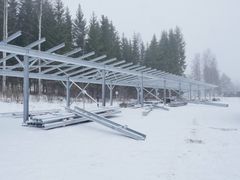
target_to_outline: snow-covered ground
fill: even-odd
[[[240,99],[237,98],[223,100],[231,106],[227,108],[199,105],[191,105],[175,108],[171,108],[170,111],[156,110],[152,111],[148,116],[142,116],[142,109],[122,109],[122,114],[118,118],[111,119],[117,122],[144,133],[148,136],[145,141],[137,141],[120,135],[104,127],[95,123],[82,124],[48,131],[21,126],[21,119],[5,117],[0,117],[0,179],[5,180],[76,180],[82,179],[115,180],[153,180],[157,179],[166,180],[240,180],[240,174]],[[4,103],[0,102],[0,112],[22,111],[22,104]],[[64,104],[59,105],[46,103],[31,103],[31,110],[58,108],[58,106],[64,106]]]

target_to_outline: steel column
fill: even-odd
[[[140,88],[138,87],[136,87],[137,93],[137,104],[140,104]]]
[[[159,94],[158,93],[158,89],[155,89],[155,95],[157,98]]]
[[[171,89],[168,89],[169,94],[169,98],[173,97],[172,96]]]
[[[5,0],[3,1],[4,5],[3,3],[4,9],[3,7],[4,11],[3,24],[3,40],[5,43],[8,37],[8,0]],[[6,76],[3,76],[2,79],[2,91],[4,97],[6,94]],[[6,62],[4,59],[3,64],[3,70],[7,69],[6,68]],[[6,52],[3,52],[3,60],[6,56]]]
[[[70,82],[69,77],[66,82],[66,107],[70,107],[70,90],[71,86],[70,88]]]
[[[198,84],[197,89],[197,95],[199,101],[200,99],[200,89]]]
[[[207,100],[207,91],[204,87],[204,99]]]
[[[215,90],[216,89],[212,88],[212,97],[215,98]]]
[[[106,75],[105,70],[102,70],[102,106],[106,106],[105,92],[106,82],[105,77],[106,79]]]
[[[189,88],[189,99],[191,102],[192,98],[192,85],[190,83]]]
[[[111,83],[109,88],[110,92],[110,106],[114,105],[113,104],[113,85]]]
[[[39,28],[38,26],[39,30],[38,35],[39,40],[41,40],[42,32],[42,16],[43,4],[43,0],[40,1],[39,16]],[[42,92],[42,86],[41,79],[38,79],[38,92],[40,96]],[[41,63],[41,59],[38,60],[39,67],[38,71],[39,71],[40,74],[41,72],[41,66],[40,68]],[[41,44],[38,45],[38,50],[41,51]]]
[[[144,86],[143,81],[143,76],[141,76],[141,81],[140,94],[140,99],[141,107],[145,106],[144,105],[144,88],[143,90]]]
[[[24,86],[23,93],[24,97],[24,101],[23,105],[24,103],[23,112],[24,110],[23,117],[23,124],[24,124],[28,121],[29,115],[29,66],[28,57],[26,56],[24,56]]]
[[[179,90],[179,98],[181,98],[182,85],[181,81],[180,83],[179,81],[179,88],[178,86]]]
[[[166,105],[166,80],[164,80],[164,90],[163,94],[164,92],[163,97],[164,105]]]

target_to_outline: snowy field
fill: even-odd
[[[184,107],[170,108],[170,111],[156,110],[152,111],[148,116],[142,116],[142,109],[122,109],[122,115],[111,120],[113,120],[146,134],[147,136],[146,141],[137,141],[120,135],[110,130],[95,123],[90,123],[46,131],[39,129],[24,127],[20,126],[23,119],[0,117],[0,180],[7,180],[96,180],[153,180],[157,179],[166,180],[240,180],[240,99],[236,98],[231,99],[226,99],[222,102],[229,103],[230,107],[226,108],[200,105],[189,105]],[[0,112],[22,111],[22,104],[4,103],[0,102]],[[44,103],[31,103],[31,110],[42,109],[52,109],[64,105],[60,105]]]

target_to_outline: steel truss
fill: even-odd
[[[191,96],[192,91],[211,91],[217,86],[199,81],[165,72],[156,69],[152,69],[144,66],[136,65],[132,63],[127,63],[123,60],[118,62],[116,58],[108,59],[106,55],[95,57],[95,53],[91,52],[78,57],[73,56],[80,52],[82,48],[78,48],[62,55],[55,52],[64,47],[64,43],[44,51],[37,50],[33,49],[46,41],[45,37],[24,47],[16,46],[8,43],[22,35],[20,31],[8,37],[5,41],[0,42],[0,51],[7,53],[6,57],[0,59],[0,76],[19,77],[24,78],[24,122],[28,121],[29,109],[28,105],[29,101],[29,78],[36,79],[40,79],[67,82],[65,84],[67,95],[67,106],[70,106],[70,87],[72,82],[73,84],[82,83],[102,84],[102,103],[105,107],[105,87],[108,86],[110,90],[110,100],[112,105],[112,91],[115,86],[123,86],[136,87],[138,91],[138,97],[143,107],[144,97],[144,91],[147,88],[158,90],[159,89],[164,89],[164,100],[166,97],[166,90],[185,91],[189,91]],[[8,61],[11,61],[11,65],[4,66]],[[39,72],[39,67],[42,70]]]

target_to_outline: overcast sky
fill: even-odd
[[[216,55],[220,71],[224,72],[228,75],[235,81],[240,81],[240,0],[157,0],[70,0],[63,0],[66,6],[68,6],[74,16],[79,2],[81,5],[84,13],[88,21],[93,11],[99,17],[103,14],[109,17],[113,22],[120,34],[124,33],[127,37],[131,37],[134,32],[141,34],[142,38],[145,42],[150,41],[154,33],[160,38],[161,31],[178,26],[182,29],[187,46],[186,47],[187,62],[188,66],[191,64],[191,60],[195,53],[201,53],[209,48]]]

